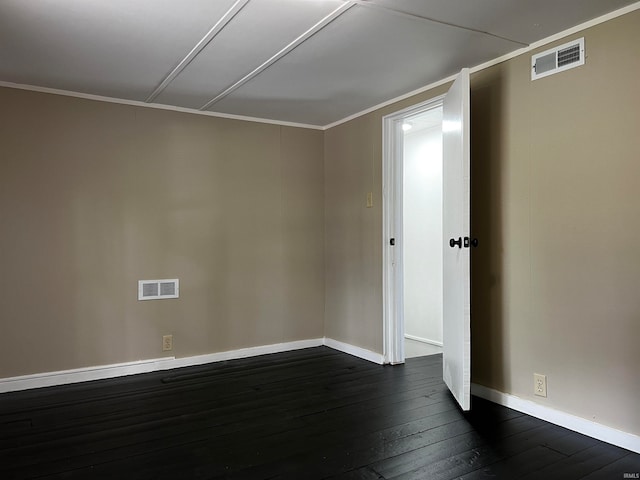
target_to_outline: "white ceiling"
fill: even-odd
[[[528,45],[563,30],[636,2],[634,0],[185,0],[0,0],[0,81],[215,112],[312,125],[323,126],[442,79],[465,67],[477,65]]]

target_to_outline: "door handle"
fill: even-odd
[[[454,248],[457,244],[458,248],[462,248],[462,238],[460,237],[459,236],[457,240],[454,240],[452,237],[449,241],[449,244],[451,248]]]
[[[476,238],[471,239],[471,241],[469,237],[464,237],[464,246],[465,248],[469,248],[470,245],[475,248],[478,247],[479,243],[478,239]]]

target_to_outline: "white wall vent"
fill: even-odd
[[[531,79],[535,80],[579,66],[585,64],[585,58],[584,37],[532,56],[532,62]]]
[[[179,279],[164,279],[162,280],[140,280],[138,283],[138,300],[151,300],[158,299],[179,298]]]

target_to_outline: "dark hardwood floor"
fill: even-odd
[[[463,415],[443,383],[441,355],[409,359],[405,365],[384,367],[323,347],[160,372],[0,395],[0,479],[50,478],[97,479],[199,479],[222,478],[255,479],[478,479],[482,478],[573,479],[622,479],[624,474],[640,472],[639,455],[474,397],[472,411]]]

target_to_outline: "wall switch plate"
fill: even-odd
[[[367,202],[366,204],[367,208],[372,208],[373,206],[373,196],[372,192],[368,192],[367,195]]]
[[[173,340],[172,335],[164,335],[162,338],[162,350],[165,351],[171,351],[172,349],[172,344]]]
[[[546,376],[541,374],[534,373],[534,394],[543,397],[547,397],[547,383]]]

